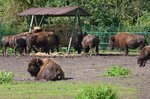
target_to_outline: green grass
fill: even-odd
[[[119,65],[114,65],[112,66],[106,70],[106,73],[105,71],[104,76],[119,76],[119,77],[123,76],[127,76],[131,74],[131,71],[127,68],[125,68]]]
[[[12,72],[0,71],[0,84],[7,83],[11,83],[14,76],[14,74]]]
[[[114,90],[119,96],[129,94],[127,95],[131,95],[135,93],[137,91],[133,88],[129,88],[117,85],[108,84],[88,83],[76,82],[78,83],[65,82],[61,81],[63,82],[49,82],[45,83],[39,82],[23,82],[8,84],[0,84],[0,88],[1,92],[0,95],[0,99],[73,99],[86,88],[89,87],[93,86],[108,87]]]
[[[99,53],[106,54],[124,54],[124,51],[119,50],[121,49],[116,49],[112,50],[108,49],[110,50],[99,50]],[[129,49],[129,53],[127,54],[132,55],[139,55],[139,50],[137,49]]]
[[[113,88],[107,87],[99,87],[101,86],[95,87],[96,86],[92,87],[88,87],[86,88],[74,98],[77,99],[119,99],[118,95],[117,94],[114,90],[111,89]]]

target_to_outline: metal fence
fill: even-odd
[[[100,40],[100,44],[99,44],[102,50],[103,48],[104,50],[107,49],[108,45],[108,41],[110,36],[114,35],[119,32],[93,32],[91,31],[86,33],[91,34],[98,36]],[[136,34],[140,34],[145,35],[146,38],[149,44],[150,44],[150,32],[129,32],[127,33]]]

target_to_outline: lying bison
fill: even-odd
[[[31,76],[35,77],[35,80],[39,80],[44,79],[48,81],[49,80],[58,80],[63,79],[65,75],[64,74],[63,70],[61,69],[60,65],[53,60],[48,58],[41,59],[37,58],[32,59],[30,62],[29,62],[27,71],[31,74]]]
[[[147,60],[150,59],[150,46],[145,46],[140,53],[139,58],[138,56],[137,62],[139,65],[139,67],[144,67],[146,63]]]
[[[119,33],[110,37],[109,40],[109,45],[113,51],[114,48],[120,48],[124,50],[126,56],[127,55],[128,55],[129,50],[127,49],[129,48],[133,48],[134,49],[139,47],[140,51],[145,45],[146,47],[147,43],[146,39],[144,35],[130,34],[129,34],[125,32],[123,33]]]
[[[98,37],[97,37],[93,35],[89,34],[87,35],[83,38],[82,42],[81,42],[84,53],[88,53],[90,50],[90,55],[92,55],[92,52],[94,49],[97,55],[99,50],[99,45],[100,41]]]

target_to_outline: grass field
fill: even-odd
[[[0,87],[1,92],[0,95],[0,99],[74,99],[74,97],[82,91],[85,87],[92,86],[102,86],[104,88],[109,87],[116,91],[119,96],[119,97],[123,96],[127,94],[132,94],[136,93],[136,90],[133,88],[129,88],[121,86],[110,84],[106,84],[90,83],[86,83],[80,82],[76,83],[70,82],[66,82],[60,81],[62,82],[22,82],[10,84],[1,84]]]

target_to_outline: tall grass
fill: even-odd
[[[131,71],[127,68],[125,68],[121,66],[117,65],[113,65],[112,67],[108,68],[104,74],[104,76],[127,76],[131,74]]]
[[[104,88],[106,87],[102,87],[98,86],[99,87],[88,87],[86,88],[74,98],[77,99],[118,99],[118,96],[116,92],[111,89],[113,88],[108,87]]]
[[[11,83],[13,78],[14,74],[11,72],[0,71],[0,84],[7,83]]]

